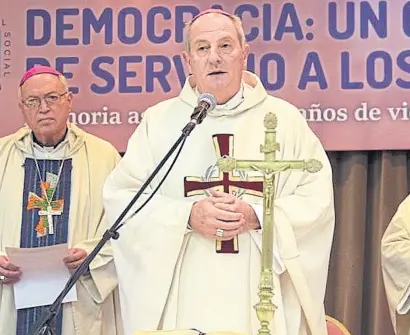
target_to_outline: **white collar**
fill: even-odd
[[[49,146],[42,146],[33,141],[33,149],[35,157],[39,159],[52,159],[57,160],[65,158],[67,150],[67,148],[66,148],[69,144],[68,136],[68,132],[64,140],[57,145],[57,147]]]
[[[225,111],[232,110],[236,108],[243,102],[244,98],[244,87],[242,82],[239,91],[230,99],[225,103],[220,105],[217,105],[214,111],[209,112],[209,115],[219,115],[218,111]],[[198,97],[199,97],[200,93],[197,87],[195,87],[195,91]]]

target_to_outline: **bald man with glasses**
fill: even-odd
[[[109,143],[85,132],[67,120],[72,109],[73,95],[69,90],[66,79],[61,73],[50,67],[38,66],[27,71],[22,78],[18,90],[18,100],[26,125],[13,134],[0,139],[0,327],[0,335],[27,335],[41,316],[46,306],[36,306],[17,310],[14,299],[13,284],[24,280],[24,269],[9,260],[6,248],[38,248],[68,243],[67,255],[61,260],[70,271],[76,269],[96,245],[107,228],[102,201],[102,190],[103,184],[110,171],[114,168],[120,157],[116,149]],[[76,285],[77,301],[64,304],[52,324],[55,335],[102,335],[113,335],[122,334],[116,290],[117,282],[111,247],[108,243],[99,253],[88,269]]]

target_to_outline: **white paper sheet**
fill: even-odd
[[[49,305],[52,304],[63,289],[70,277],[70,273],[62,259],[68,255],[68,244],[59,244],[54,246],[35,248],[6,248],[6,252],[11,262],[20,268],[22,274],[19,281],[13,285],[14,289],[15,305],[17,309]],[[77,301],[77,296],[76,287],[74,286],[62,302],[68,302]]]

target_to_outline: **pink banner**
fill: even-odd
[[[222,8],[243,17],[245,32],[251,48],[248,69],[259,75],[270,93],[290,101],[299,108],[327,150],[410,149],[410,136],[407,136],[410,118],[407,99],[410,86],[410,1],[326,1],[221,1],[217,3],[208,1],[152,1],[98,0],[91,1],[69,0],[16,1],[2,0],[0,6],[0,98],[3,117],[0,126],[0,137],[10,133],[24,124],[17,103],[18,81],[25,70],[37,64],[49,64],[64,72],[75,95],[74,110],[69,119],[86,130],[110,141],[121,151],[125,150],[128,139],[140,121],[142,112],[150,105],[178,94],[184,81],[185,70],[181,55],[183,48],[182,34],[183,24],[201,10],[212,6]]]

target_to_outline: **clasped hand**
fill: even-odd
[[[190,218],[190,225],[193,230],[205,237],[211,238],[223,241],[232,239],[235,236],[248,230],[256,228],[255,225],[258,225],[256,216],[252,208],[249,204],[233,195],[218,191],[211,190],[211,196],[201,200],[195,203],[192,208]],[[217,236],[217,230],[223,230],[223,236]]]

